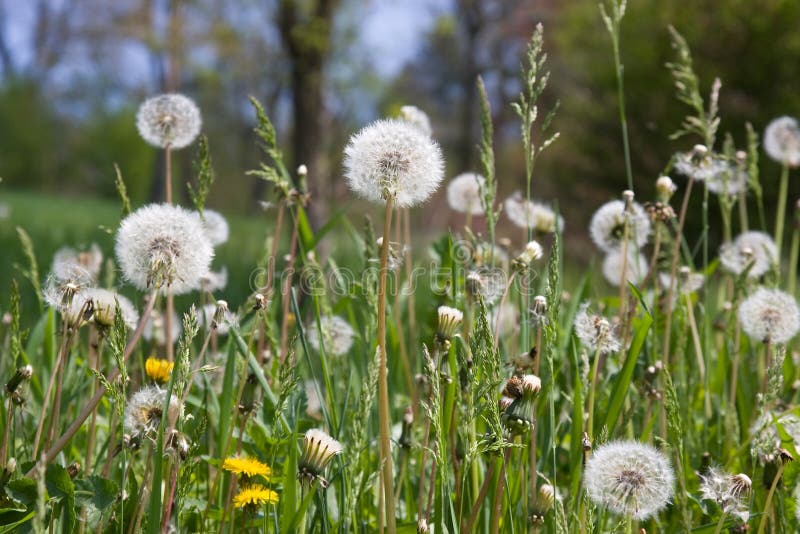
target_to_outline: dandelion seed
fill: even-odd
[[[224,216],[218,212],[210,209],[206,209],[202,212],[202,216],[198,211],[193,213],[198,219],[202,226],[206,236],[213,246],[217,246],[223,244],[229,240],[229,226]]]
[[[432,129],[430,120],[427,114],[423,111],[415,106],[409,105],[401,106],[400,113],[400,118],[407,123],[415,128],[421,133],[429,137],[432,135]]]
[[[625,272],[624,277],[626,281],[636,285],[641,283],[644,279],[648,271],[649,267],[647,260],[638,250],[632,248],[628,250],[627,261],[624,261],[624,256],[622,250],[613,250],[607,253],[602,266],[602,271],[604,276],[609,283],[614,286],[619,286],[622,278],[623,264],[624,263]]]
[[[198,323],[203,326],[208,330],[214,330],[220,336],[224,336],[228,334],[231,325],[236,325],[236,318],[234,314],[227,309],[227,302],[224,307],[220,307],[219,303],[224,301],[218,301],[218,304],[208,304],[196,310],[196,315]]]
[[[748,277],[757,278],[768,272],[778,261],[778,251],[773,239],[766,233],[755,231],[751,231],[740,234],[733,242],[725,243],[721,246],[719,256],[722,267],[732,274],[739,275],[749,268]]]
[[[94,284],[94,280],[90,272],[83,267],[78,265],[73,265],[61,271],[60,276],[56,276],[54,272],[49,275],[42,291],[42,295],[45,302],[51,307],[58,310],[63,313],[69,313],[72,308],[72,302],[76,295],[90,287]]]
[[[439,146],[432,140],[404,121],[392,120],[382,120],[373,123],[352,136],[345,150],[345,176],[350,189],[368,200],[376,202],[384,201],[390,196],[394,197],[397,207],[410,207],[427,200],[438,187],[443,177],[444,164]]]
[[[643,520],[657,513],[668,505],[674,490],[674,473],[667,456],[650,445],[632,441],[618,441],[607,443],[597,448],[586,464],[584,476],[584,483],[588,495],[593,502],[618,514],[628,516],[638,520]]]
[[[305,432],[302,456],[298,464],[298,477],[302,483],[310,485],[316,480],[320,480],[321,484],[323,488],[327,487],[328,483],[322,476],[325,470],[334,457],[342,453],[343,449],[342,444],[334,439],[322,430],[316,429],[312,429]]]
[[[700,489],[703,499],[714,501],[720,506],[725,514],[733,516],[745,523],[749,520],[749,499],[745,499],[749,493],[751,485],[750,478],[743,474],[733,475],[717,467],[711,467],[704,473],[700,475],[701,482]]]
[[[483,206],[481,199],[481,188],[485,186],[485,177],[475,173],[462,173],[451,180],[448,185],[447,190],[447,198],[450,208],[455,211],[463,213],[469,213],[473,215],[481,215],[484,213]]]
[[[504,202],[504,210],[511,222],[521,228],[529,228],[539,233],[552,233],[558,230],[559,232],[563,231],[564,225],[563,218],[559,216],[547,205],[532,200],[530,201],[523,197],[521,192],[517,191]]]
[[[141,290],[164,289],[173,294],[185,293],[199,287],[202,278],[207,275],[213,254],[213,249],[198,218],[190,212],[178,207],[167,204],[153,204],[138,209],[123,220],[116,236],[116,255],[125,279]]]
[[[765,151],[773,160],[791,167],[796,167],[800,165],[800,125],[795,118],[784,116],[771,121],[765,129],[763,141]]]
[[[308,343],[318,352],[322,352],[322,344],[324,341],[324,347],[327,353],[336,356],[343,356],[349,352],[354,340],[355,333],[350,323],[341,317],[333,315],[320,316],[320,322],[322,334],[322,339],[320,339],[320,331],[315,323],[309,327],[306,333]]]
[[[274,491],[261,485],[250,485],[239,490],[233,499],[233,504],[236,508],[255,507],[259,507],[268,504],[275,504],[279,502],[279,495]]]
[[[125,407],[124,418],[124,425],[125,431],[133,436],[150,438],[152,439],[159,427],[163,412],[167,391],[156,385],[141,388],[131,397]],[[168,414],[168,421],[176,420],[183,413],[183,408],[176,396],[171,395]]]
[[[125,297],[115,292],[100,288],[89,288],[78,293],[72,301],[68,315],[71,321],[75,321],[84,310],[92,310],[91,320],[100,327],[108,328],[113,327],[117,308],[119,308],[124,324],[131,330],[135,329],[139,320],[139,315],[131,301]]]
[[[611,324],[607,319],[599,315],[588,313],[588,302],[582,304],[574,320],[574,327],[576,336],[587,349],[593,352],[597,351],[602,354],[617,352],[622,348],[616,332],[616,327]]]
[[[249,478],[256,476],[269,477],[272,472],[270,467],[256,459],[243,457],[229,457],[224,460],[222,468],[226,471]]]
[[[184,148],[193,142],[201,130],[201,118],[199,110],[193,101],[184,95],[176,94],[163,94],[148,99],[144,101],[137,112],[136,123],[140,136],[148,143],[156,147],[178,149]]]
[[[680,174],[699,181],[708,181],[720,174],[728,171],[729,165],[725,159],[709,150],[704,145],[696,145],[692,151],[688,152],[679,153],[675,155],[673,166],[674,170]]]
[[[800,310],[794,297],[783,291],[761,287],[741,303],[738,313],[740,323],[743,329],[751,339],[770,343],[784,344],[795,336],[800,328]]]
[[[159,346],[165,346],[166,338],[165,318],[161,312],[154,309],[151,313],[144,327],[142,335],[145,340],[154,342]],[[182,331],[182,325],[177,313],[173,311],[171,325],[171,338],[170,342],[174,344],[180,338]]]
[[[157,382],[162,384],[168,382],[175,363],[167,360],[153,357],[148,357],[145,363],[145,370],[148,377]]]
[[[651,230],[650,220],[642,206],[637,203],[632,203],[632,213],[627,211],[624,202],[620,200],[613,200],[600,207],[594,214],[590,223],[590,236],[596,246],[607,253],[622,248],[625,232],[626,223],[629,227],[628,234],[629,248],[640,248],[646,244]]]
[[[51,271],[54,277],[59,280],[69,280],[74,274],[74,272],[82,270],[88,273],[90,280],[96,281],[99,275],[102,265],[103,255],[98,245],[93,243],[87,250],[79,251],[69,247],[63,247],[56,251],[53,260]]]

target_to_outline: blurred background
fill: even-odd
[[[266,183],[244,173],[258,166],[259,154],[252,130],[255,118],[247,96],[258,97],[274,120],[290,166],[308,165],[315,224],[321,224],[337,208],[353,201],[342,178],[341,153],[349,135],[370,120],[397,113],[401,105],[414,104],[428,113],[447,159],[447,177],[478,168],[476,145],[479,131],[475,76],[483,75],[493,107],[500,199],[525,186],[518,120],[508,103],[518,95],[520,58],[537,22],[544,23],[550,83],[541,103],[545,109],[561,102],[553,126],[562,136],[536,163],[533,197],[558,205],[565,216],[568,251],[577,262],[588,263],[586,225],[595,206],[622,193],[625,178],[611,43],[594,0],[0,0],[0,298],[5,305],[14,264],[24,261],[15,228],[20,225],[31,234],[44,275],[56,247],[97,242],[110,254],[120,210],[114,186],[114,164],[118,163],[135,206],[162,198],[164,156],[138,138],[134,119],[137,107],[146,96],[177,90],[194,98],[201,109],[217,180],[207,205],[229,216],[235,238],[219,254],[230,257],[232,278],[245,277],[259,256],[269,213],[262,212],[257,201],[270,198]],[[720,133],[730,132],[740,149],[745,145],[745,123],[750,121],[759,133],[774,116],[800,114],[800,31],[800,2],[793,0],[650,0],[631,2],[622,25],[621,54],[625,69],[627,111],[637,200],[651,199],[654,182],[676,150],[688,150],[698,139],[669,140],[687,111],[675,100],[666,62],[674,59],[666,26],[673,24],[689,42],[705,95],[715,77],[722,78]],[[448,212],[442,191],[413,218],[425,231],[458,228],[464,221]],[[193,147],[176,153],[176,188],[183,203],[189,203],[184,184],[192,178]],[[779,167],[765,160],[761,172],[767,202],[774,198]]]

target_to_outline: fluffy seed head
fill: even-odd
[[[140,135],[146,142],[156,147],[178,149],[184,148],[193,142],[201,130],[201,118],[199,110],[192,100],[182,94],[163,94],[148,99],[142,103],[137,113],[136,124]]]
[[[307,332],[307,339],[309,343],[317,352],[321,352],[323,342],[326,353],[336,356],[342,356],[349,352],[354,340],[355,333],[351,325],[344,318],[333,315],[320,316],[320,320],[322,335],[322,339],[320,339],[320,331],[315,324],[310,327]]]
[[[228,275],[227,268],[223,266],[219,271],[208,271],[205,276],[202,277],[200,282],[202,290],[212,293],[223,290],[226,288],[228,280]]]
[[[135,329],[139,320],[139,315],[131,301],[125,297],[113,291],[100,288],[88,288],[78,293],[72,301],[69,314],[71,320],[75,321],[83,310],[92,310],[91,320],[100,327],[113,327],[117,308],[118,306],[125,325],[130,329]]]
[[[752,265],[748,272],[748,277],[757,278],[768,272],[773,265],[778,262],[778,253],[777,248],[771,236],[763,232],[749,231],[741,234],[732,242],[724,243],[720,248],[720,262],[725,270],[737,275],[741,274]]]
[[[738,518],[743,522],[747,522],[749,518],[749,500],[748,496],[751,484],[749,477],[743,474],[733,475],[717,467],[711,467],[704,473],[700,475],[701,482],[700,489],[703,499],[714,501],[721,507],[724,513]]]
[[[469,272],[466,277],[466,288],[469,295],[473,297],[481,296],[487,305],[492,305],[500,299],[504,291],[506,278],[505,273],[500,269],[494,269],[487,267],[480,267]]]
[[[480,191],[485,183],[485,178],[479,174],[473,173],[462,173],[451,180],[447,187],[447,198],[450,208],[458,212],[479,215],[483,214],[483,208]]]
[[[234,314],[227,309],[227,304],[223,307],[219,306],[219,302],[225,302],[219,300],[217,304],[208,304],[196,310],[197,318],[199,324],[209,330],[214,329],[218,335],[222,336],[227,335],[230,326],[236,324],[236,318]]]
[[[761,287],[743,301],[739,308],[739,320],[742,328],[752,340],[783,344],[792,339],[797,333],[800,328],[800,310],[794,297],[787,293],[776,289],[769,289]]]
[[[673,494],[674,488],[674,473],[667,456],[652,446],[634,441],[617,441],[607,443],[597,448],[586,464],[584,482],[588,496],[599,506],[603,506],[615,513],[642,520],[654,515],[667,506]]]
[[[706,181],[721,173],[726,172],[728,168],[728,163],[720,156],[708,150],[702,145],[697,145],[692,151],[688,152],[679,153],[675,155],[673,168],[677,172],[692,179],[700,181]]]
[[[784,446],[782,438],[782,433],[786,434],[793,442],[795,449],[800,448],[800,418],[792,412],[782,414],[770,411],[764,411],[750,427],[751,443],[751,452],[763,464],[774,461],[780,453],[780,449]]]
[[[575,317],[574,323],[575,333],[584,346],[592,352],[597,351],[601,353],[607,353],[619,351],[621,348],[621,344],[617,336],[616,329],[607,319],[599,315],[591,314],[588,310],[588,303],[583,303]]]
[[[223,215],[216,211],[208,209],[204,209],[202,215],[198,212],[194,212],[195,216],[199,219],[205,233],[212,246],[217,246],[227,242],[229,235],[229,227],[227,221]]]
[[[163,408],[167,391],[156,385],[141,388],[130,398],[125,408],[124,417],[124,428],[127,433],[141,437],[153,437],[159,426],[163,413]],[[170,399],[168,417],[170,421],[175,419],[182,413],[183,409],[174,393]]]
[[[430,120],[427,114],[423,111],[415,106],[409,105],[401,106],[400,113],[400,118],[407,123],[415,128],[421,133],[429,137],[432,135],[432,129]]]
[[[800,165],[800,125],[796,119],[788,116],[784,116],[776,119],[769,123],[765,130],[763,142],[765,150],[772,159],[778,162],[792,167],[796,167]]]
[[[608,252],[621,248],[625,235],[625,227],[628,223],[628,238],[629,248],[639,248],[646,244],[651,230],[650,220],[641,205],[632,202],[632,212],[626,211],[624,202],[620,200],[613,200],[600,207],[593,216],[590,223],[590,235],[595,244],[603,251]]]
[[[116,255],[125,279],[141,290],[162,289],[174,294],[185,293],[199,287],[202,278],[207,275],[213,254],[213,249],[197,216],[191,212],[168,204],[153,204],[141,208],[130,214],[122,221],[116,237]]]
[[[394,196],[397,207],[411,207],[427,200],[438,187],[443,177],[444,164],[439,146],[429,137],[404,121],[394,120],[381,120],[373,123],[352,136],[345,150],[344,166],[346,179],[351,190],[370,201],[384,202],[388,196]]]
[[[688,267],[682,267],[680,270],[675,282],[675,289],[681,294],[688,294],[696,292],[704,285],[705,278],[704,274],[692,272]],[[671,285],[671,278],[669,273],[662,272],[658,275],[661,288],[665,289],[669,289]]]
[[[529,201],[522,196],[521,192],[517,191],[504,202],[504,210],[511,222],[521,228],[530,228],[539,233],[552,233],[556,231],[563,231],[564,223],[563,218],[557,215],[548,205],[534,201]]]
[[[70,247],[63,247],[56,251],[53,260],[51,271],[54,277],[60,280],[65,280],[70,278],[76,270],[80,269],[86,271],[90,276],[92,280],[96,281],[102,267],[103,255],[98,245],[93,243],[87,250],[77,250]]]
[[[622,250],[613,250],[607,253],[602,266],[602,271],[604,276],[609,283],[614,286],[619,286],[622,281],[623,263],[625,271],[625,281],[635,284],[640,284],[648,272],[649,266],[647,260],[641,252],[631,247],[628,251],[626,262]]]
[[[94,279],[90,272],[80,265],[73,264],[68,267],[64,266],[61,270],[58,276],[54,272],[49,275],[45,283],[42,293],[44,301],[50,306],[66,314],[70,313],[72,303],[77,294],[94,285]]]
[[[708,177],[705,182],[709,191],[718,195],[735,196],[747,189],[748,181],[748,174],[746,170],[735,165],[727,164],[719,171],[715,174]]]

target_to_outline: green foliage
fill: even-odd
[[[198,153],[196,161],[194,163],[194,170],[198,184],[196,190],[189,182],[187,185],[190,197],[197,210],[202,214],[208,194],[215,178],[214,172],[212,166],[207,137],[204,135],[200,135],[198,143]]]

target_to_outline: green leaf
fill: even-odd
[[[35,480],[27,477],[23,477],[12,480],[5,486],[5,490],[8,496],[17,501],[27,506],[31,506],[35,505],[37,498],[37,486]]]
[[[117,499],[119,491],[119,486],[115,481],[104,478],[98,475],[92,475],[87,478],[80,479],[75,481],[75,486],[77,491],[76,498],[76,504],[80,507],[90,505],[101,511],[105,510],[113,504]]]
[[[45,481],[48,493],[51,498],[61,500],[62,508],[65,515],[63,522],[63,532],[71,532],[76,521],[75,506],[75,488],[72,480],[67,471],[64,467],[57,464],[51,464],[47,466],[45,477]]]

